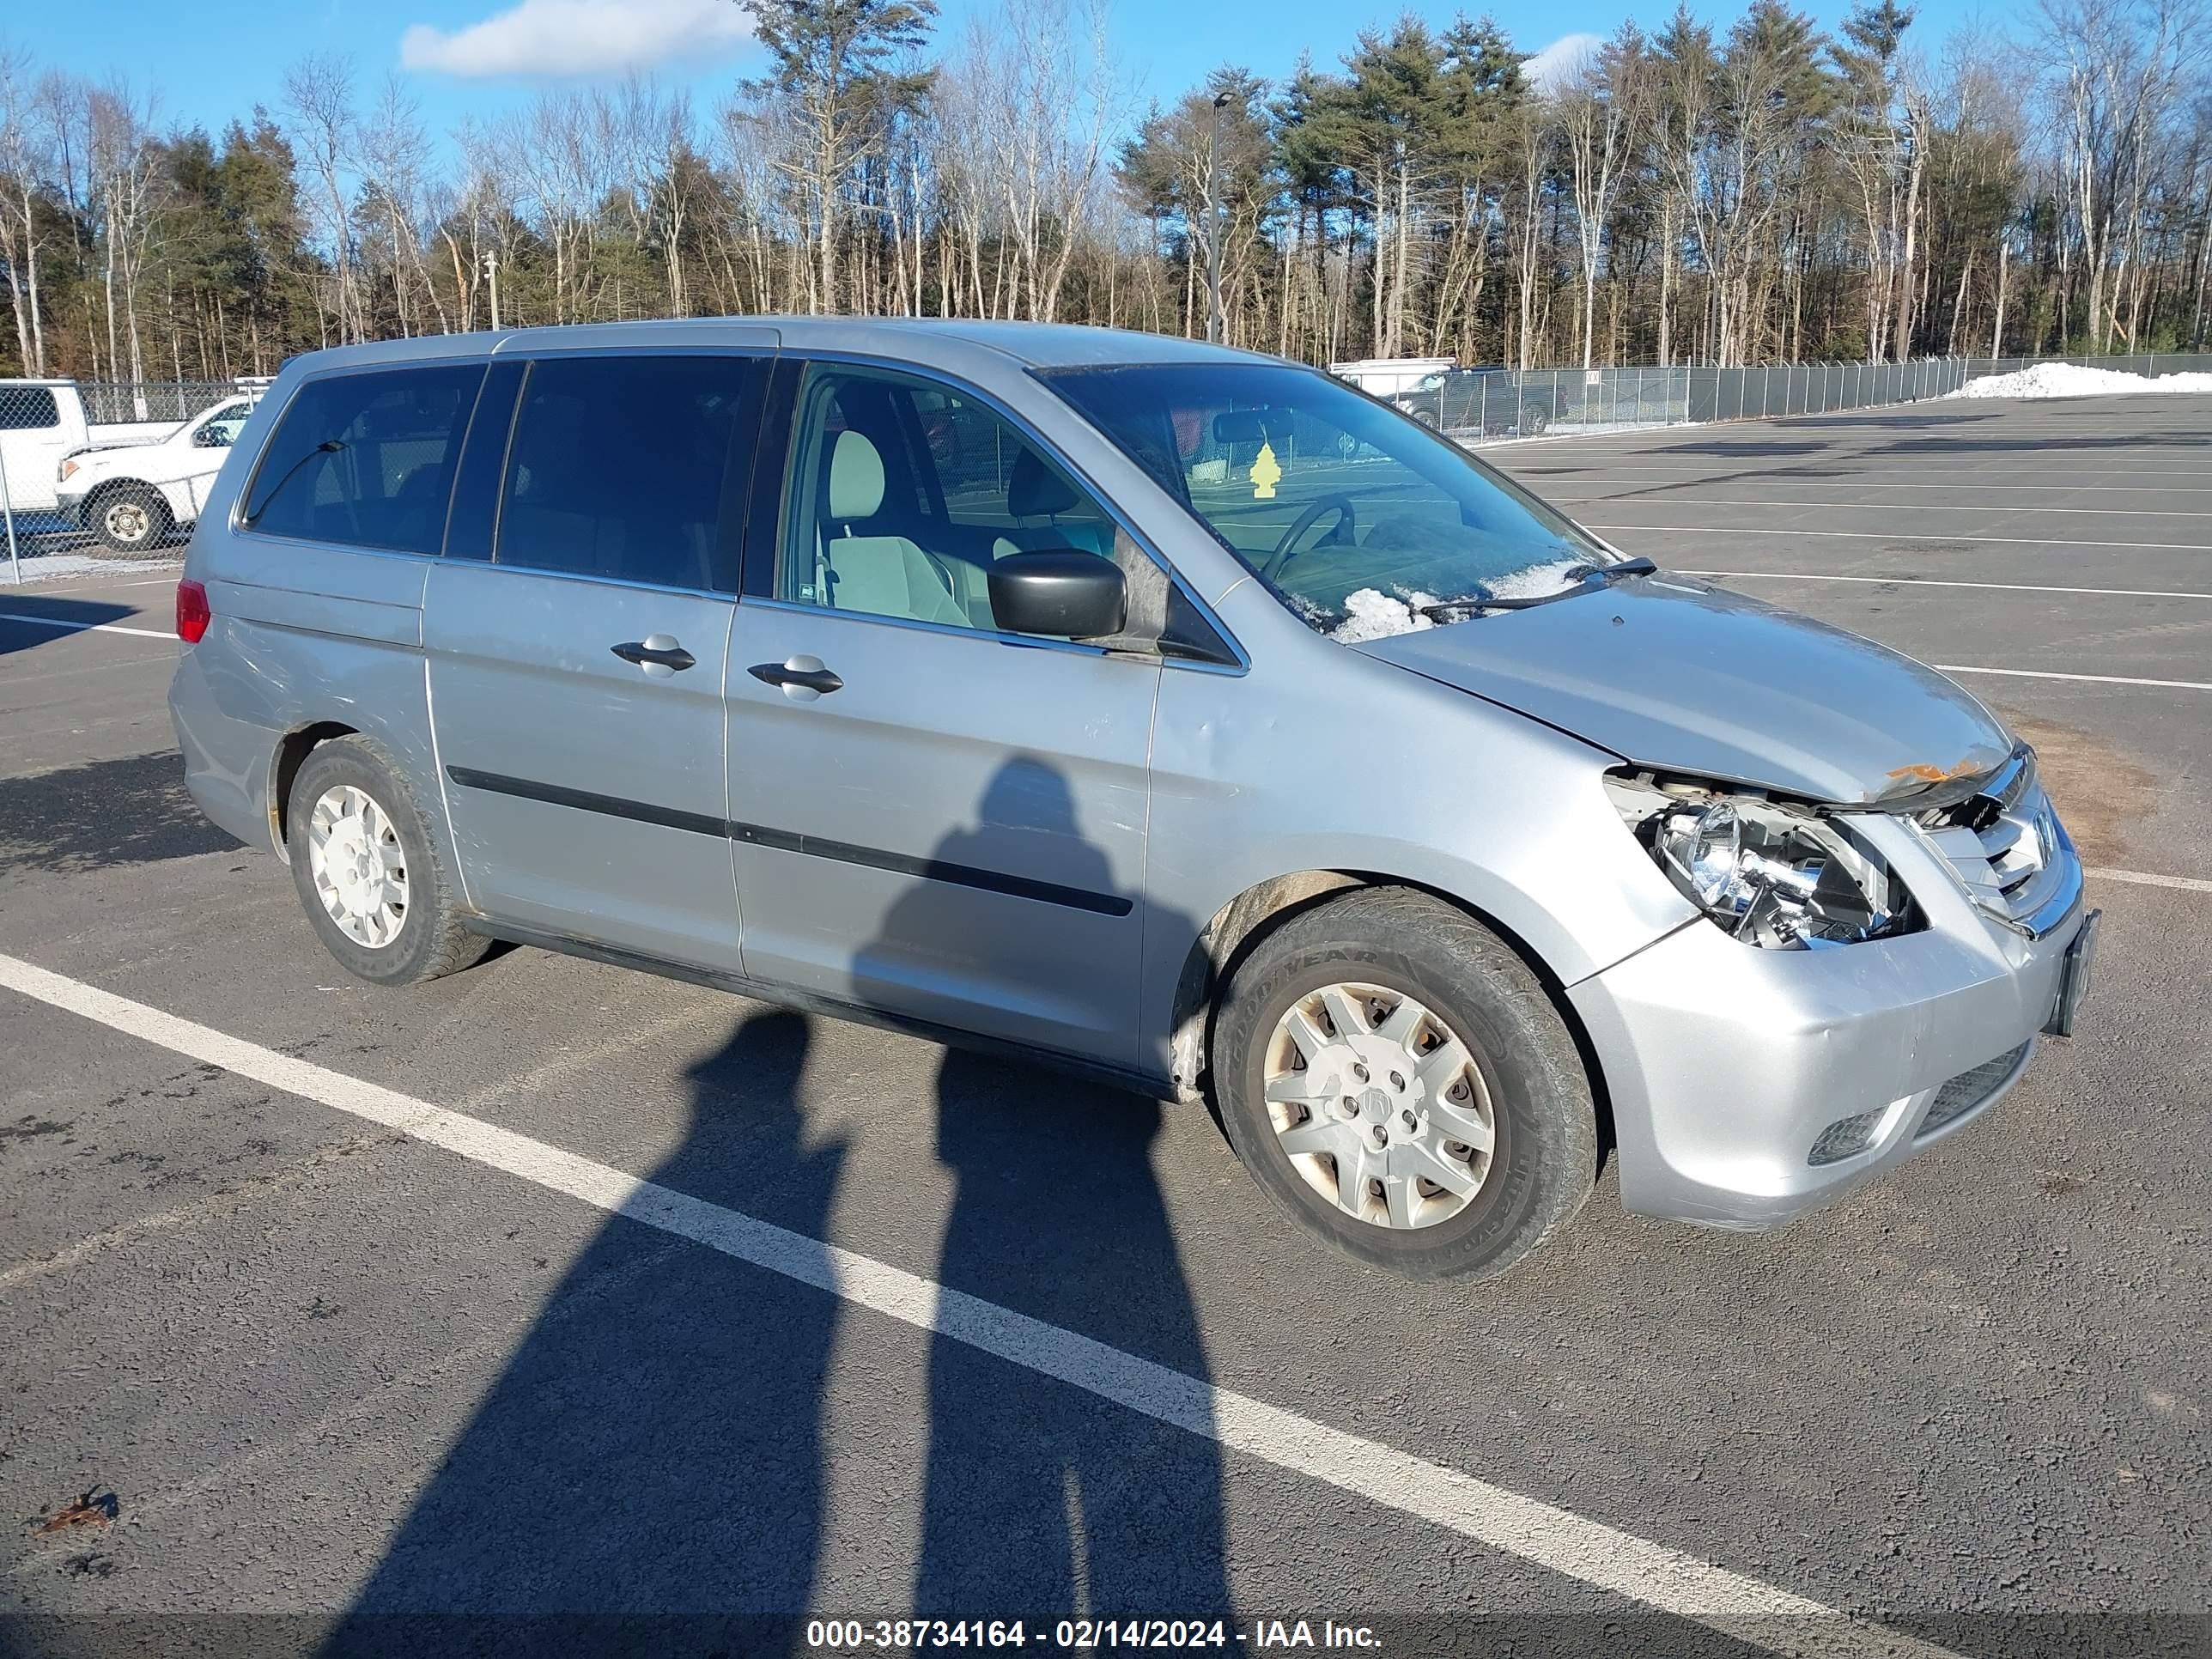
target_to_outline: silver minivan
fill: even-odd
[[[1610,1149],[1631,1211],[1729,1228],[1774,1225],[1962,1128],[2022,1074],[2041,1033],[2068,1033],[2087,981],[2097,914],[2026,744],[1939,673],[1856,636],[1620,556],[1444,438],[1316,369],[1171,338],[1063,326],[820,319],[625,325],[411,340],[298,358],[252,414],[193,537],[177,603],[183,650],[170,697],[191,793],[214,823],[288,860],[312,927],[355,975],[398,986],[467,967],[496,939],[537,945],[967,1043],[1013,1047],[1152,1092],[1211,1102],[1249,1171],[1307,1231],[1361,1259],[1415,1276],[1503,1271],[1574,1215]]]

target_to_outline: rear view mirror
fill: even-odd
[[[1285,413],[1273,409],[1228,410],[1216,415],[1212,426],[1216,441],[1224,444],[1284,441],[1290,430],[1290,418]]]
[[[988,570],[988,583],[994,618],[999,629],[1010,632],[1076,639],[1104,637],[1121,632],[1127,618],[1127,592],[1121,571],[1115,563],[1097,555],[1068,547],[1015,552],[995,560]]]

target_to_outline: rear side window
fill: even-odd
[[[441,551],[459,441],[485,369],[480,362],[337,375],[311,381],[294,398],[257,469],[243,520],[249,528],[268,534],[432,555]]]
[[[54,428],[61,423],[58,407],[52,390],[43,386],[0,386],[0,430],[33,430]]]
[[[760,419],[760,368],[755,359],[705,356],[546,358],[532,363],[516,416],[499,513],[495,562],[536,569],[705,591],[734,592],[740,523]]]

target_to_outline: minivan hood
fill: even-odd
[[[1990,772],[2009,756],[2014,742],[1978,700],[1930,668],[1858,635],[1704,583],[1670,575],[1635,578],[1522,611],[1493,613],[1349,647],[1533,716],[1654,770],[1751,784],[1816,801],[1851,805],[1899,799],[1929,786]]]

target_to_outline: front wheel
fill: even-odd
[[[346,736],[317,745],[297,771],[289,796],[286,829],[292,872],[309,921],[329,952],[353,975],[374,983],[395,986],[426,981],[467,967],[482,957],[489,942],[462,930],[453,890],[412,791],[378,745],[360,736]]]
[[[1267,1192],[1310,1231],[1357,1259],[1416,1279],[1498,1274],[1540,1247],[1571,1219],[1590,1194],[1598,1159],[1595,1109],[1589,1080],[1572,1036],[1540,981],[1516,952],[1472,918],[1425,893],[1389,888],[1357,890],[1304,913],[1266,939],[1236,972],[1217,1025],[1212,1076],[1217,1102],[1234,1149]]]
[[[142,484],[124,484],[106,489],[94,502],[90,516],[90,527],[101,544],[111,551],[127,554],[149,550],[162,543],[173,526],[172,514],[159,492]]]

